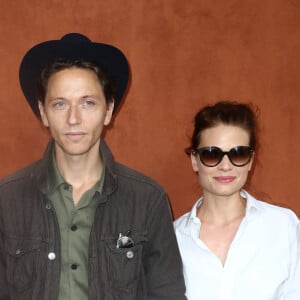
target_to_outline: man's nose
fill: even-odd
[[[68,123],[71,125],[75,125],[81,123],[81,114],[80,110],[77,106],[73,105],[74,106],[70,106],[68,113]]]

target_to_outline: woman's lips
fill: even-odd
[[[218,177],[214,177],[214,179],[221,183],[230,183],[235,180],[235,176],[216,176]]]

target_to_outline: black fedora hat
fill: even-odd
[[[113,79],[115,84],[115,104],[114,113],[122,100],[128,84],[129,76],[129,68],[127,60],[123,53],[117,48],[111,45],[93,42],[90,39],[83,35],[78,33],[68,33],[59,40],[51,40],[38,44],[30,49],[24,56],[20,65],[19,74],[20,85],[27,100],[36,116],[39,116],[37,89],[37,82],[43,68],[52,61],[56,59],[83,60],[95,62],[105,69]]]

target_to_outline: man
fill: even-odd
[[[167,198],[160,186],[145,176],[114,161],[108,147],[101,136],[104,127],[109,124],[125,93],[129,75],[128,64],[123,54],[113,46],[92,42],[86,37],[80,34],[71,33],[58,40],[44,42],[30,49],[24,57],[20,67],[20,83],[25,96],[34,112],[50,131],[52,138],[42,159],[4,179],[0,183],[0,300],[36,300],[47,299],[51,300],[118,299],[122,300],[165,299],[186,299],[180,259]],[[114,79],[115,91],[112,84]]]

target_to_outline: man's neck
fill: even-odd
[[[74,187],[80,186],[84,185],[88,183],[96,183],[100,179],[103,169],[103,162],[99,154],[99,148],[93,149],[86,154],[76,155],[70,155],[65,153],[60,149],[56,146],[55,158],[59,170],[64,179]]]
[[[92,150],[85,154],[77,155],[70,155],[65,153],[57,145],[55,155],[57,165],[59,170],[61,174],[68,183],[72,185],[72,198],[76,206],[84,193],[91,188],[100,180],[103,170],[103,162],[100,156],[99,151],[99,147],[95,147]]]

